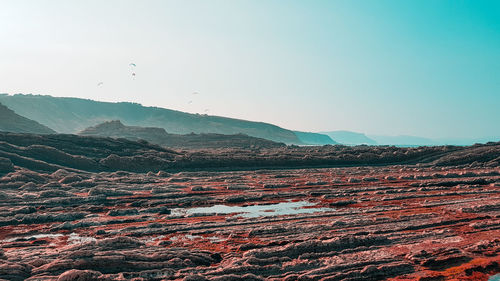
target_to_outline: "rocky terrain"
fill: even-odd
[[[96,136],[103,137],[124,138],[134,140],[145,140],[152,143],[173,148],[192,149],[235,148],[251,148],[255,147],[262,148],[274,148],[286,146],[282,143],[278,143],[268,140],[249,136],[242,134],[231,135],[215,134],[193,134],[195,133],[180,135],[182,134],[172,134],[168,133],[162,128],[131,126],[127,126],[117,120],[102,123],[79,132],[80,135],[87,136]]]
[[[0,132],[0,156],[4,161],[20,167],[40,171],[53,172],[59,169],[94,172],[122,170],[132,172],[182,171],[189,170],[226,169],[230,170],[241,169],[320,167],[335,167],[369,165],[411,164],[444,166],[468,164],[475,166],[497,167],[500,163],[500,143],[491,143],[466,147],[444,146],[403,148],[387,146],[348,146],[336,145],[299,147],[301,146],[291,146],[238,148],[182,150],[176,150],[149,143],[143,140],[137,141],[123,139],[57,134],[47,135],[21,134]]]
[[[0,280],[67,280],[294,280],[301,281],[324,280],[486,280],[500,270],[500,143],[468,147],[435,147],[407,148],[359,146],[287,147],[246,150],[172,150],[142,141],[63,135],[39,135],[0,133]]]

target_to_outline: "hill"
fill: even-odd
[[[235,134],[242,134],[288,144],[304,144],[293,131],[270,124],[223,117],[187,113],[163,108],[143,106],[135,103],[122,102],[116,103],[95,101],[86,99],[57,97],[37,95],[5,95],[0,95],[0,102],[6,105],[18,113],[53,129],[60,133],[76,133],[88,127],[110,120],[119,120],[133,126],[154,127],[162,128],[170,133],[179,134],[200,133]]]
[[[362,133],[358,133],[349,131],[345,131],[339,130],[340,131],[321,132],[326,135],[327,135],[339,143],[349,145],[359,145],[363,144],[372,145],[376,145],[377,143],[378,142],[368,137],[364,134]]]
[[[12,110],[0,103],[0,131],[22,133],[48,134],[56,133],[51,129],[42,125],[37,122],[24,117],[17,114]]]
[[[301,142],[311,145],[327,145],[338,144],[338,142],[337,142],[327,135],[319,133],[303,132],[298,131],[294,131],[294,132]]]
[[[132,140],[138,140],[142,139],[155,144],[175,148],[188,148],[192,149],[211,148],[238,148],[267,147],[267,148],[284,146],[286,144],[279,143],[264,139],[252,137],[242,134],[229,135],[217,134],[195,134],[193,133],[184,135],[167,133],[163,128],[132,126],[126,126],[119,121],[115,120],[99,124],[81,131],[79,134],[85,136],[94,136],[120,138],[124,138]]]

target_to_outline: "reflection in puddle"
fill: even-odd
[[[158,241],[164,238],[166,236],[164,235],[161,235],[157,236],[152,236],[147,238],[143,240],[145,244],[146,243],[152,243],[156,241]]]
[[[214,236],[205,237],[197,235],[193,235],[187,234],[186,237],[191,240],[198,239],[206,239],[210,241],[211,242],[221,242],[227,240],[222,238]]]
[[[54,238],[61,237],[64,235],[60,234],[38,234],[36,235],[20,237],[15,237],[3,240],[1,241],[3,242],[7,242],[24,241],[37,239],[44,238]]]
[[[300,214],[306,214],[320,212],[332,211],[335,209],[329,208],[303,208],[306,207],[311,207],[317,204],[306,201],[299,201],[297,202],[285,202],[274,204],[265,205],[239,206],[216,205],[209,207],[204,207],[185,209],[176,209],[172,210],[172,215],[183,215],[206,214],[239,214],[236,216],[250,218],[266,216],[291,215]]]
[[[60,238],[64,236],[63,234],[38,234],[36,235],[26,236],[20,237],[16,237],[3,240],[0,242],[9,242],[26,241],[44,238],[50,238],[54,239],[56,238]],[[97,241],[95,238],[91,237],[80,236],[76,233],[72,233],[68,236],[67,240],[69,244],[80,244],[88,242]]]
[[[190,240],[201,239],[203,239],[210,240],[208,241],[214,243],[219,242],[226,241],[226,239],[219,237],[213,236],[205,237],[198,235],[196,235],[186,234],[185,237]],[[174,236],[169,238],[172,241],[179,241],[181,238],[177,236]]]
[[[98,240],[92,237],[79,236],[79,235],[75,233],[71,233],[68,238],[68,242],[71,244],[80,244],[90,242],[94,242]]]

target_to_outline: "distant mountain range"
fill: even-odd
[[[378,144],[389,145],[403,145],[416,146],[420,145],[424,146],[433,145],[438,145],[439,143],[438,141],[427,138],[413,136],[404,135],[394,136],[372,135],[370,135],[370,138],[374,139]]]
[[[359,145],[363,144],[372,145],[377,145],[376,141],[368,137],[364,134],[363,133],[359,133],[348,131],[344,131],[341,130],[337,131],[323,132],[321,133],[330,137],[337,142],[342,144],[351,145]]]
[[[394,136],[370,135],[368,136],[375,140],[378,144],[383,145],[410,146],[423,146],[446,145],[472,145],[477,143],[498,142],[500,139],[500,137],[494,137],[472,138],[439,138],[433,139],[421,137],[404,135]]]
[[[204,133],[230,134],[242,134],[288,144],[334,144],[335,142],[327,137],[316,133],[296,132],[263,122],[255,122],[231,118],[187,113],[163,108],[142,106],[136,103],[120,102],[116,103],[95,101],[86,99],[57,97],[37,95],[25,95],[21,94],[13,95],[1,94],[0,102],[12,109],[21,115],[34,120],[60,133],[75,133],[103,122],[113,120],[120,120],[124,123],[135,126],[164,128],[168,133],[175,134]]]
[[[12,110],[0,103],[0,131],[23,133],[46,134],[52,134],[56,132],[49,128],[33,120],[24,117],[17,114]]]
[[[478,143],[496,142],[500,140],[500,137],[471,138],[467,139],[462,138],[439,138],[433,139],[415,136],[403,135],[394,136],[376,135],[366,135],[362,133],[347,131],[330,131],[321,133],[329,136],[336,141],[342,144],[351,145],[383,145],[406,146],[424,146],[447,145],[470,145]]]
[[[212,145],[218,142],[223,143],[227,140],[221,135],[232,135],[234,142],[238,138],[240,143],[235,146],[259,141],[247,137],[253,137],[261,140],[268,140],[279,143],[302,145],[331,145],[335,144],[356,145],[364,144],[369,145],[421,146],[444,145],[470,145],[476,143],[485,143],[489,141],[499,141],[500,137],[460,139],[433,139],[402,135],[398,136],[366,135],[362,133],[347,131],[333,131],[316,133],[288,130],[272,124],[261,122],[256,122],[231,118],[187,113],[179,111],[155,107],[147,107],[136,103],[122,102],[102,102],[85,99],[20,94],[14,95],[0,94],[0,103],[4,105],[0,109],[2,120],[0,120],[0,131],[39,133],[41,134],[64,133],[75,134],[90,127],[113,120],[120,120],[128,126],[119,134],[140,134],[130,137],[139,138],[144,132],[138,132],[144,129],[162,129],[163,138],[168,135],[169,141],[173,143],[180,140],[174,140],[174,135],[185,135],[193,133],[190,137],[191,144],[195,146],[201,143],[203,139],[212,141]],[[111,134],[99,131],[98,135]],[[160,140],[155,139],[155,144]]]
[[[132,126],[127,126],[116,120],[102,123],[84,130],[78,134],[85,136],[95,136],[104,137],[125,138],[131,140],[145,140],[151,143],[174,148],[187,148],[191,149],[212,148],[250,148],[254,147],[263,148],[275,148],[285,146],[283,143],[279,143],[264,139],[252,137],[242,134],[229,135],[217,134],[194,134],[194,133],[182,135],[178,134],[170,134],[161,128]]]

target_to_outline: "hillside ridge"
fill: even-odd
[[[77,134],[84,136],[96,136],[103,137],[124,138],[132,140],[145,140],[152,143],[168,147],[177,148],[195,149],[220,148],[236,148],[269,147],[267,148],[285,146],[283,143],[279,143],[264,139],[248,136],[244,134],[237,134],[229,135],[209,133],[207,134],[171,134],[162,128],[150,127],[130,126],[124,125],[120,120],[111,120],[85,129]]]
[[[0,104],[0,131],[20,133],[27,133],[50,134],[57,133],[48,127],[41,124],[33,120],[27,118],[18,114],[17,113],[1,103]]]
[[[294,132],[269,123],[249,121],[240,119],[202,114],[193,114],[164,108],[143,106],[137,103],[125,102],[105,102],[69,97],[55,97],[44,95],[30,95],[22,94],[10,95],[2,94],[0,98],[0,102],[22,115],[34,120],[61,133],[76,133],[90,127],[109,120],[119,120],[131,126],[152,127],[164,128],[169,133],[178,134],[201,133],[234,134],[242,133],[251,136],[288,144],[308,144],[301,141]]]

